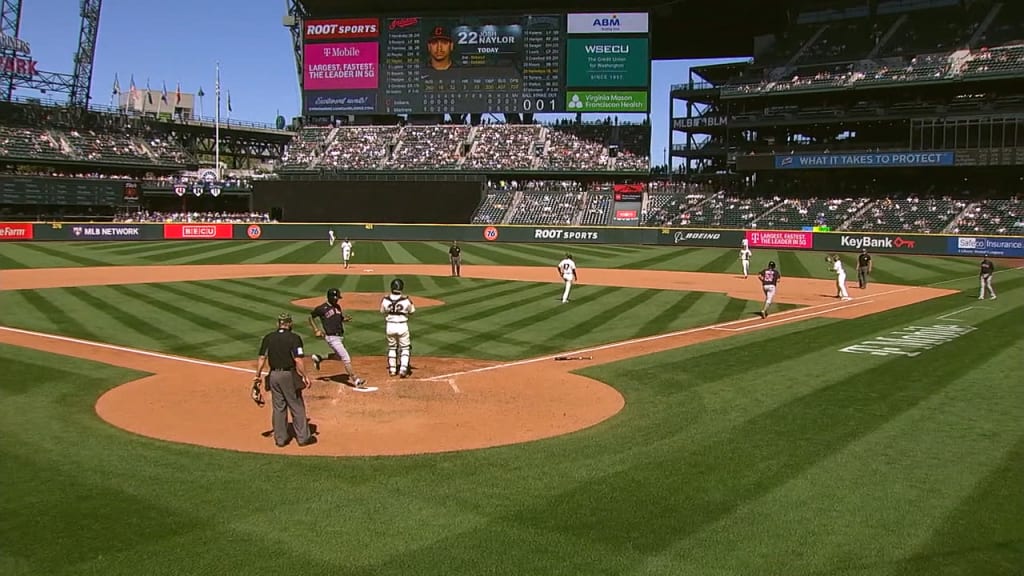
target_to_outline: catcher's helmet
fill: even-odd
[[[329,288],[326,293],[326,298],[330,304],[334,304],[341,298],[341,294],[339,288]]]
[[[768,267],[771,269],[775,269],[776,265],[777,264],[773,261],[769,261],[768,263]]]
[[[391,281],[390,288],[393,293],[401,293],[404,289],[404,283],[402,279],[397,278]]]

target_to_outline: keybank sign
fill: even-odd
[[[568,34],[645,34],[649,32],[649,15],[645,13],[578,13],[580,14],[568,14],[567,29]]]

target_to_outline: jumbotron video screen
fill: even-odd
[[[303,22],[304,112],[307,116],[358,114],[525,113],[568,112],[645,112],[649,111],[650,53],[648,13],[590,13],[586,14],[490,15],[322,19]]]

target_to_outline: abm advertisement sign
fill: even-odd
[[[646,88],[649,83],[650,63],[648,49],[649,40],[645,38],[568,38],[567,43],[567,61],[566,84],[575,88],[609,87],[624,88]]]
[[[309,44],[304,46],[304,58],[303,62],[305,70],[304,86],[306,90],[376,90],[379,82],[378,66],[379,46],[377,42],[351,42],[347,43]]]
[[[997,238],[993,237],[952,237],[947,240],[949,253],[957,255],[985,255],[997,257],[1024,258],[1024,238],[1018,237]]]
[[[649,32],[649,13],[578,13],[568,15],[567,26],[567,34],[645,34]]]
[[[954,166],[954,153],[946,151],[924,152],[907,152],[859,153],[842,154],[838,153],[831,153],[780,155],[774,156],[774,168],[779,169],[815,169],[901,167]]]

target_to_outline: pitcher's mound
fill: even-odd
[[[350,310],[379,310],[380,304],[384,294],[380,293],[343,292],[340,304],[343,309]],[[411,299],[417,308],[423,308],[444,305],[444,301],[410,294]],[[295,300],[290,303],[296,306],[311,309],[326,301],[326,295]]]

